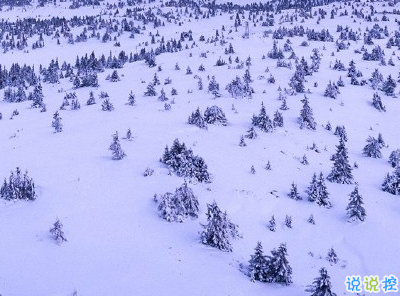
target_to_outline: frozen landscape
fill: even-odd
[[[0,198],[0,295],[5,296],[180,295],[184,296],[249,295],[352,295],[345,282],[347,276],[361,276],[360,295],[370,294],[363,277],[378,276],[381,281],[379,295],[384,295],[384,276],[400,276],[400,163],[400,74],[400,4],[395,1],[275,1],[255,4],[241,0],[232,2],[182,1],[0,0]]]

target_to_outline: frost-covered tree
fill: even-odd
[[[303,105],[303,106],[300,112],[300,117],[299,119],[300,123],[300,127],[301,129],[305,128],[313,130],[317,129],[316,128],[316,122],[314,121],[313,112],[312,108],[309,105],[308,98],[305,96],[303,100],[302,99]]]
[[[157,93],[153,84],[151,83],[149,83],[147,87],[147,89],[145,93],[143,94],[146,96],[157,96]]]
[[[91,105],[96,104],[95,97],[94,98],[94,93],[91,91],[89,94],[89,99],[87,101],[87,105]]]
[[[351,184],[353,180],[352,169],[349,163],[348,156],[348,152],[344,141],[341,137],[339,143],[336,153],[332,157],[334,164],[330,174],[326,177],[330,182],[334,182],[344,184]]]
[[[330,248],[327,255],[326,259],[332,266],[332,264],[336,264],[339,260],[335,251],[333,248]]]
[[[373,137],[369,136],[367,140],[367,144],[363,149],[363,155],[374,158],[382,158],[381,147],[381,145],[378,140]]]
[[[132,91],[129,93],[127,105],[134,106],[136,103],[136,99],[134,93],[133,95],[133,91]]]
[[[183,222],[185,218],[189,216],[196,217],[199,210],[199,203],[191,188],[185,182],[182,186],[176,189],[174,194],[170,193],[169,192],[161,196],[161,199],[158,206],[158,210],[161,217],[169,222]]]
[[[273,122],[273,126],[274,128],[279,127],[283,127],[283,118],[282,113],[281,113],[277,110],[274,114]]]
[[[325,97],[329,97],[335,99],[336,99],[338,94],[339,94],[339,90],[338,86],[330,81],[326,88],[324,94]]]
[[[315,220],[313,215],[311,214],[307,220],[307,222],[314,225],[315,224]]]
[[[204,119],[206,123],[211,124],[216,124],[224,126],[228,125],[227,124],[227,120],[225,114],[221,108],[215,105],[214,105],[210,107],[207,107],[204,113]]]
[[[115,160],[120,160],[126,156],[125,152],[122,149],[119,140],[118,136],[118,132],[116,132],[116,133],[112,135],[113,139],[111,144],[110,145],[109,150],[113,151],[112,152],[112,159]]]
[[[364,203],[362,197],[359,193],[358,190],[358,186],[356,186],[349,196],[350,196],[350,200],[348,205],[346,209],[349,222],[358,220],[360,221],[364,221],[366,216],[366,211],[364,207],[363,206]]]
[[[293,282],[292,279],[292,269],[287,259],[288,254],[287,253],[287,249],[286,244],[282,243],[277,249],[273,249],[270,256],[267,256],[267,266],[266,270],[265,275],[266,282],[275,283],[279,283],[284,285],[288,285]]]
[[[158,96],[158,100],[164,102],[169,100],[166,95],[164,89],[161,89],[161,93],[159,97]]]
[[[340,125],[342,126],[338,125],[335,129],[334,134],[335,135],[341,138],[342,140],[343,138],[343,141],[347,142],[348,138],[347,137],[347,133],[345,127],[346,126]]]
[[[387,79],[387,80],[384,81],[381,90],[388,96],[392,96],[394,93],[396,86],[396,81],[389,75]]]
[[[388,192],[394,195],[400,195],[400,166],[397,166],[394,171],[391,175],[387,174],[382,185],[382,190],[386,192]]]
[[[188,123],[191,124],[195,125],[198,127],[203,129],[207,129],[207,124],[203,116],[200,111],[199,107],[189,116],[188,121]]]
[[[244,136],[249,139],[254,139],[258,137],[256,136],[258,136],[254,127],[253,126],[246,132],[248,133]]]
[[[400,166],[400,149],[395,149],[397,150],[392,151],[389,157],[389,162],[393,168]]]
[[[285,226],[288,228],[292,228],[292,217],[288,215],[286,215],[285,218]]]
[[[208,91],[213,94],[215,98],[220,96],[219,89],[219,82],[218,84],[215,78],[215,77],[216,76],[212,76],[208,86]]]
[[[114,70],[111,76],[110,77],[110,81],[112,82],[116,82],[120,81],[120,78],[118,73],[117,70]]]
[[[228,252],[232,252],[232,248],[231,239],[235,239],[240,237],[238,230],[238,226],[230,221],[227,216],[227,212],[222,212],[217,205],[215,201],[211,204],[207,204],[207,212],[206,214],[208,223],[205,225],[202,224],[203,230],[200,234],[201,240],[202,243],[219,249]]]
[[[289,197],[295,200],[300,200],[302,199],[298,192],[297,186],[294,182],[291,184],[291,188],[290,191],[288,195]]]
[[[246,143],[243,135],[242,134],[240,139],[239,146],[241,147],[245,147],[248,145]]]
[[[258,242],[255,251],[254,255],[251,255],[251,259],[249,260],[248,273],[248,274],[253,282],[258,281],[265,282],[266,280],[265,276],[267,272],[267,260],[265,254],[264,256],[263,248],[261,242]]]
[[[102,110],[105,111],[109,111],[109,112],[113,110],[114,110],[114,106],[113,105],[108,97],[106,97],[102,103]]]
[[[315,172],[313,175],[312,180],[309,186],[306,191],[308,200],[315,203],[320,206],[322,207],[329,208],[332,206],[330,201],[329,198],[329,193],[327,190],[322,172],[321,172],[318,179],[317,178]]]
[[[63,124],[61,122],[62,119],[59,114],[57,110],[53,116],[52,127],[54,127],[56,133],[57,132],[61,132],[63,127]]]
[[[21,174],[21,170],[17,166],[15,173],[12,171],[8,181],[5,178],[3,184],[0,189],[0,197],[6,200],[15,200],[19,199],[28,200],[35,200],[36,198],[35,185],[33,179],[28,176],[27,170],[24,175]]]
[[[226,89],[229,93],[230,95],[236,99],[239,98],[243,98],[246,94],[244,89],[244,85],[240,77],[239,76],[235,76],[237,77],[229,83],[226,87]]]
[[[31,105],[31,108],[38,108],[42,107],[43,103],[43,100],[44,96],[42,91],[42,87],[40,83],[36,85],[34,89],[31,97],[29,98],[33,101]]]
[[[63,229],[63,225],[58,218],[57,219],[53,225],[53,226],[49,231],[53,237],[56,242],[59,243],[66,242],[67,240],[64,233]]]
[[[262,131],[267,132],[272,132],[273,130],[273,124],[266,112],[265,105],[264,107],[263,101],[261,107],[261,108],[258,116],[254,115],[253,114],[252,121],[252,125],[255,127],[259,127]]]
[[[332,292],[332,286],[330,281],[330,277],[327,272],[328,271],[324,268],[319,269],[320,276],[316,278],[315,278],[312,284],[307,286],[306,292],[311,292],[310,296],[336,296],[336,294]]]
[[[378,93],[374,93],[373,96],[372,103],[373,107],[380,111],[382,111],[386,112],[386,108],[383,104],[381,98]]]
[[[381,85],[383,81],[383,76],[379,71],[378,69],[375,69],[371,76],[371,78],[369,80],[371,84],[371,86],[374,90],[378,89]]]
[[[275,232],[276,230],[276,222],[273,214],[270,220],[269,219],[268,228],[269,230]]]

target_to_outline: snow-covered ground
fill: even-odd
[[[157,67],[151,69],[142,61],[127,64],[118,71],[122,81],[113,83],[104,78],[114,70],[108,69],[98,75],[100,87],[73,89],[69,79],[61,79],[59,84],[42,83],[47,112],[29,108],[32,102],[12,103],[0,102],[0,111],[3,115],[0,125],[0,179],[7,178],[16,167],[27,170],[35,182],[38,196],[35,201],[0,202],[0,292],[4,296],[72,295],[75,289],[78,295],[278,295],[306,295],[305,288],[317,277],[320,267],[326,267],[331,277],[333,291],[339,295],[346,294],[345,278],[350,275],[400,275],[399,222],[400,198],[380,190],[384,176],[394,170],[388,162],[389,153],[400,147],[399,127],[400,99],[389,97],[378,91],[388,112],[380,112],[371,106],[374,90],[369,86],[353,86],[346,74],[330,68],[337,58],[347,67],[352,59],[366,80],[377,67],[385,78],[390,74],[397,79],[400,61],[398,48],[386,49],[387,39],[373,41],[385,49],[387,60],[391,55],[396,66],[379,67],[379,62],[365,61],[353,51],[362,47],[364,41],[350,42],[351,48],[337,52],[334,42],[310,42],[308,47],[299,46],[307,37],[290,37],[295,54],[309,61],[314,47],[323,54],[319,72],[307,77],[305,85],[317,125],[316,131],[300,129],[298,119],[304,95],[287,96],[288,111],[283,111],[284,126],[271,133],[259,132],[256,140],[246,139],[247,147],[239,147],[239,140],[251,126],[252,114],[258,114],[263,102],[270,117],[280,106],[278,87],[286,88],[295,69],[276,68],[276,60],[261,57],[270,52],[274,39],[262,36],[265,30],[301,25],[318,30],[325,28],[337,39],[336,26],[341,25],[364,31],[375,24],[350,16],[351,6],[341,6],[349,11],[349,16],[328,18],[333,4],[324,8],[329,15],[317,25],[317,19],[308,19],[303,23],[279,23],[279,14],[274,27],[250,26],[250,39],[243,39],[244,26],[234,29],[234,14],[225,13],[209,19],[193,19],[181,9],[182,26],[166,22],[166,26],[153,29],[151,23],[143,33],[130,40],[128,32],[117,38],[122,47],[92,39],[72,45],[62,38],[60,46],[50,37],[45,36],[45,47],[27,52],[15,50],[0,54],[0,64],[8,69],[14,63],[47,67],[52,59],[74,65],[77,56],[91,53],[116,55],[122,50],[134,53],[157,32],[167,40],[180,37],[180,32],[192,30],[196,46],[185,40],[189,48],[176,53],[165,53],[156,57]],[[186,219],[183,223],[169,223],[159,217],[153,195],[175,190],[185,180],[173,174],[169,176],[167,167],[159,161],[166,145],[170,146],[176,137],[204,159],[212,176],[212,183],[189,183],[200,203],[199,219]],[[331,158],[340,139],[323,127],[329,121],[333,127],[345,125],[350,164],[358,163],[359,168],[352,170],[367,211],[366,222],[347,223],[346,211],[349,197],[355,186],[326,182],[333,207],[327,210],[307,201],[305,192],[314,173],[328,175],[332,167]],[[250,281],[240,270],[239,265],[248,263],[257,241],[261,241],[266,253],[286,241],[294,284],[284,286]],[[199,243],[200,223],[206,223],[207,204],[214,200],[238,226],[244,237],[233,242],[233,252],[223,252]],[[232,99],[224,87],[237,76],[243,76],[245,70],[213,66],[219,57],[229,60],[224,51],[231,42],[235,51],[232,57],[244,61],[251,56],[250,71],[255,92],[252,99]],[[71,10],[63,3],[40,8],[16,9],[0,12],[0,18],[12,20],[34,17],[46,18],[51,16],[98,15],[105,7]],[[188,116],[199,106],[202,112],[213,104],[221,107],[228,120],[228,126],[211,126],[206,131],[187,123]],[[164,103],[143,95],[156,72],[162,84],[155,87],[159,94],[162,86],[170,99],[172,86],[179,92],[170,111],[164,110]],[[76,91],[81,110],[59,110],[64,127],[62,133],[55,133],[51,125],[53,114],[60,108],[65,93]],[[380,132],[389,147],[382,149],[383,158],[375,159],[361,155],[368,136],[377,137]],[[108,148],[117,130],[127,157],[119,161],[112,160]],[[48,231],[58,217],[62,221],[68,242],[57,245]],[[337,99],[323,97],[328,81],[338,81],[340,75],[345,83]],[[225,35],[227,45],[199,42],[200,36],[213,37],[216,29]],[[222,96],[216,99],[207,91],[208,77],[213,75],[220,85]],[[101,111],[100,91],[107,91],[115,108],[112,112]],[[296,202],[287,197],[293,181],[304,199]],[[324,258],[332,246],[341,260],[333,266]],[[392,35],[397,26],[394,15],[388,14],[390,21],[378,24],[387,26]],[[277,232],[268,231],[267,224],[273,214],[277,222]],[[126,106],[130,90],[136,95],[136,106]],[[86,106],[90,90],[94,92],[98,104]],[[293,229],[285,228],[285,215],[292,215]],[[129,127],[132,132],[134,141],[122,140]],[[204,89],[198,90],[195,74],[202,78]],[[143,177],[146,167],[154,169],[153,176]],[[315,216],[316,226],[306,222],[311,213]],[[266,79],[271,73],[276,79],[275,84],[269,84]],[[303,154],[308,158],[309,166],[299,163]],[[387,8],[380,2],[374,4],[379,12]],[[308,149],[314,143],[318,146],[320,154]],[[11,120],[10,116],[16,108],[20,114]],[[188,66],[192,69],[193,75],[185,75]],[[173,84],[162,85],[168,76]],[[263,169],[269,160],[272,171]],[[281,49],[287,38],[277,41]],[[204,73],[197,70],[201,63],[205,66]],[[73,29],[74,34],[82,32],[81,27]],[[253,164],[256,174],[249,173]],[[199,56],[207,51],[207,59]],[[161,5],[155,2],[144,7]],[[174,69],[177,62],[181,71]],[[164,7],[164,11],[176,9]]]

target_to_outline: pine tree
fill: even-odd
[[[114,138],[109,148],[112,152],[112,159],[115,160],[120,160],[126,156],[126,155],[122,149],[120,144],[118,136],[118,132],[117,132],[111,136]]]
[[[42,92],[42,87],[40,83],[36,85],[32,94],[31,98],[33,102],[31,105],[31,108],[38,108],[42,107],[43,103],[43,100],[44,96]]]
[[[286,215],[285,218],[285,226],[289,228],[292,228],[292,217],[288,215]]]
[[[109,112],[113,110],[114,110],[113,104],[111,102],[108,97],[102,102],[102,110],[105,111],[109,111]]]
[[[392,151],[389,157],[389,162],[393,168],[400,166],[400,149],[395,149],[397,150]]]
[[[394,79],[393,79],[390,74],[387,79],[383,84],[381,90],[388,96],[392,96],[394,93],[396,87],[396,83]]]
[[[169,100],[166,96],[164,89],[161,89],[161,93],[159,97],[158,96],[158,100],[162,101],[163,102],[164,102]]]
[[[188,119],[188,123],[191,124],[195,125],[200,128],[205,129],[207,129],[207,124],[203,116],[200,111],[199,107],[195,110],[197,111],[192,112]]]
[[[332,264],[336,264],[339,260],[335,251],[333,248],[330,248],[327,255],[326,260]]]
[[[380,111],[386,112],[386,108],[383,104],[381,98],[378,94],[379,93],[374,93],[373,97],[372,102],[373,107]]]
[[[96,104],[95,98],[93,92],[91,91],[89,95],[89,99],[87,101],[87,105],[91,105]]]
[[[275,232],[276,230],[276,222],[274,216],[274,214],[269,221],[268,227],[270,231],[271,231]]]
[[[253,114],[252,121],[252,125],[256,127],[259,127],[262,131],[267,132],[272,132],[273,130],[273,126],[272,122],[266,112],[265,105],[264,107],[263,101],[262,103],[259,115],[258,116],[254,115]]]
[[[215,78],[215,77],[216,76],[212,76],[208,86],[208,91],[212,93],[213,94],[215,98],[220,96],[219,89],[219,82],[218,84]]]
[[[240,140],[239,145],[240,147],[244,147],[247,146],[246,141],[245,143],[244,137],[242,134]]]
[[[58,111],[57,110],[53,116],[52,127],[56,128],[55,129],[55,132],[61,132],[63,127],[62,123],[61,122],[62,119],[59,115]]]
[[[157,96],[157,93],[153,84],[151,83],[149,83],[147,87],[147,89],[145,93],[143,94],[146,96]]]
[[[281,244],[278,248],[271,251],[271,256],[267,256],[267,266],[265,274],[266,282],[275,283],[280,283],[285,285],[289,285],[292,281],[292,270],[286,257],[288,257],[286,244]]]
[[[111,83],[112,82],[116,82],[120,81],[120,78],[118,73],[117,70],[114,70],[110,78]]]
[[[131,91],[128,98],[128,102],[127,105],[134,106],[136,104],[136,100],[135,96],[132,91]]]
[[[302,111],[301,109],[300,116],[300,127],[301,129],[305,128],[313,130],[317,129],[316,128],[316,124],[314,120],[313,113],[313,112],[308,102],[308,98],[305,96],[303,100],[302,99],[303,104]]]
[[[228,252],[232,252],[231,239],[235,239],[240,237],[238,230],[238,226],[230,221],[227,216],[226,212],[223,213],[219,208],[215,202],[211,204],[207,204],[207,225],[201,225],[204,229],[201,233],[201,241],[202,243],[219,249]]]
[[[228,125],[227,124],[227,120],[225,114],[221,108],[215,105],[214,105],[210,107],[207,107],[204,113],[204,120],[209,124],[218,124],[224,126]]]
[[[278,111],[277,110],[274,114],[273,122],[273,126],[274,128],[279,127],[283,127],[283,118],[282,113],[281,113]]]
[[[246,132],[248,133],[244,136],[249,139],[253,139],[257,138],[258,135],[257,134],[253,126]]]
[[[336,296],[336,294],[331,291],[332,287],[331,286],[330,277],[327,272],[326,268],[321,268],[319,271],[320,275],[319,277],[314,279],[313,283],[311,285],[307,286],[306,292],[310,292],[312,294],[309,296]]]
[[[49,232],[50,232],[56,242],[60,244],[61,243],[67,241],[63,229],[63,225],[57,217],[57,219],[55,223],[54,223],[52,228],[50,228]]]
[[[381,150],[381,145],[378,141],[378,140],[370,136],[369,136],[367,140],[367,144],[363,149],[363,155],[374,158],[382,158],[382,154],[380,150]]]
[[[258,242],[255,251],[254,255],[251,255],[251,259],[249,261],[248,273],[251,279],[251,281],[258,281],[265,282],[266,280],[265,276],[267,271],[267,261],[266,257],[263,252],[263,248],[261,242]]]
[[[290,193],[287,195],[291,198],[295,200],[300,200],[302,199],[298,192],[297,187],[297,185],[293,183],[291,185]]]
[[[314,216],[311,214],[307,220],[307,222],[314,225],[315,223]]]
[[[335,99],[336,99],[339,92],[338,86],[336,86],[336,84],[329,81],[329,83],[325,91],[324,95],[325,97],[329,97]]]
[[[320,206],[327,208],[331,208],[331,203],[329,199],[329,194],[327,190],[322,172],[321,172],[318,179],[317,178],[315,172],[313,175],[312,180],[307,190],[306,189],[307,196],[309,201],[313,202]]]
[[[336,153],[332,157],[334,164],[330,174],[326,177],[330,182],[334,182],[344,184],[351,184],[353,180],[352,169],[349,163],[348,156],[347,147],[346,149],[344,140],[341,137],[339,143]]]
[[[349,222],[358,220],[360,221],[364,221],[366,216],[366,211],[363,206],[364,203],[362,197],[359,193],[358,190],[358,186],[356,186],[354,190],[349,196],[350,196],[350,200],[348,205],[346,209],[347,211],[347,215],[349,218]]]

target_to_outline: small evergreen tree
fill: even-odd
[[[253,126],[246,132],[248,133],[244,136],[249,139],[253,139],[257,138],[258,135],[257,134]]]
[[[280,283],[284,285],[289,285],[292,281],[292,270],[286,257],[288,257],[286,244],[282,244],[278,248],[271,251],[271,256],[267,256],[267,266],[266,270],[265,275],[266,282],[275,283]]]
[[[332,157],[334,164],[330,174],[326,177],[330,182],[334,182],[344,184],[351,184],[353,180],[352,169],[349,163],[348,156],[347,147],[346,149],[344,140],[341,137],[340,140],[336,153]]]
[[[227,216],[226,212],[223,213],[219,208],[215,202],[211,204],[207,204],[207,225],[201,225],[204,229],[201,233],[201,241],[202,243],[219,249],[228,252],[232,252],[231,239],[235,239],[240,237],[238,230],[238,226],[230,221]]]
[[[102,103],[102,111],[109,111],[109,112],[114,110],[114,106],[113,105],[107,96]]]
[[[126,156],[126,155],[122,149],[120,144],[118,136],[118,132],[117,132],[111,136],[114,138],[109,148],[112,152],[112,159],[115,160],[120,160]]]
[[[347,216],[349,217],[349,221],[356,221],[354,220],[364,221],[366,216],[366,211],[363,206],[364,203],[362,197],[359,193],[358,190],[358,186],[356,186],[353,192],[351,192],[350,196],[350,200],[348,205],[346,209],[347,211]]]
[[[400,195],[400,166],[397,166],[394,171],[391,175],[387,174],[382,185],[382,190],[386,192],[388,192],[394,195]]]
[[[57,217],[57,219],[55,223],[54,223],[52,228],[50,228],[49,232],[50,232],[56,242],[59,243],[66,242],[67,240],[64,233],[63,229],[63,225]]]
[[[388,96],[392,96],[394,93],[396,86],[396,81],[389,75],[387,79],[383,84],[381,90]]]
[[[52,127],[56,128],[55,129],[55,132],[61,132],[63,127],[62,123],[61,122],[62,119],[59,114],[57,110],[53,116]]]
[[[291,198],[295,200],[300,200],[302,199],[298,192],[297,187],[297,185],[293,183],[291,185],[290,193],[287,195]]]
[[[136,104],[136,100],[135,96],[132,91],[129,93],[127,105],[134,106]]]
[[[242,134],[240,140],[239,145],[240,147],[244,147],[247,146],[246,141],[245,143],[244,137]]]
[[[389,162],[393,168],[400,166],[400,149],[395,149],[397,150],[392,151],[389,157]]]
[[[285,226],[289,228],[292,228],[292,217],[288,215],[286,215],[285,218]]]
[[[203,116],[200,111],[199,107],[195,110],[197,111],[192,112],[188,119],[188,123],[191,124],[195,125],[200,128],[205,129],[207,129],[207,124]]]
[[[276,222],[274,216],[274,214],[269,221],[268,227],[270,231],[271,231],[275,232],[276,230]]]
[[[333,248],[330,248],[327,255],[326,260],[332,264],[336,264],[339,260],[335,251]]]
[[[380,150],[381,150],[381,146],[377,139],[373,138],[374,137],[369,136],[367,140],[367,144],[363,149],[363,155],[374,158],[382,158],[382,154]]]
[[[204,120],[209,124],[219,124],[223,126],[226,126],[227,124],[227,120],[225,114],[221,108],[215,105],[214,105],[210,107],[207,107],[204,113]]]
[[[314,279],[313,283],[311,285],[307,286],[306,292],[310,292],[312,294],[309,296],[336,296],[336,294],[332,292],[331,282],[330,281],[330,277],[327,272],[326,268],[321,268],[319,271],[320,275],[319,277]]]
[[[87,105],[91,105],[96,104],[95,98],[93,93],[94,92],[90,91],[89,98],[87,101]]]
[[[303,104],[302,111],[301,109],[300,116],[300,127],[301,129],[305,128],[313,130],[317,129],[316,128],[316,124],[314,120],[312,108],[310,107],[308,102],[308,98],[305,96],[303,100],[302,99]]]
[[[255,127],[259,127],[262,131],[267,132],[272,132],[273,130],[273,124],[266,112],[266,110],[264,104],[262,103],[259,115],[258,116],[254,115],[253,114],[252,121],[252,125]]]
[[[261,242],[258,242],[255,251],[254,255],[251,255],[251,259],[249,261],[248,273],[251,279],[251,281],[258,281],[265,282],[266,280],[265,276],[267,271],[267,261],[266,257],[263,252],[263,248]]]
[[[157,96],[157,93],[153,84],[151,83],[149,83],[147,87],[147,89],[145,93],[143,94],[146,96]]]
[[[283,127],[283,118],[282,113],[281,113],[278,111],[277,110],[274,114],[273,122],[273,126],[274,128],[279,127]]]
[[[307,220],[307,222],[314,225],[315,223],[314,216],[311,214]]]
[[[379,93],[374,93],[373,97],[372,102],[373,107],[380,111],[386,112],[386,108],[383,104],[381,98],[378,94]]]
[[[110,77],[110,81],[112,82],[116,82],[120,81],[120,78],[118,73],[117,70],[114,70],[111,76]]]

